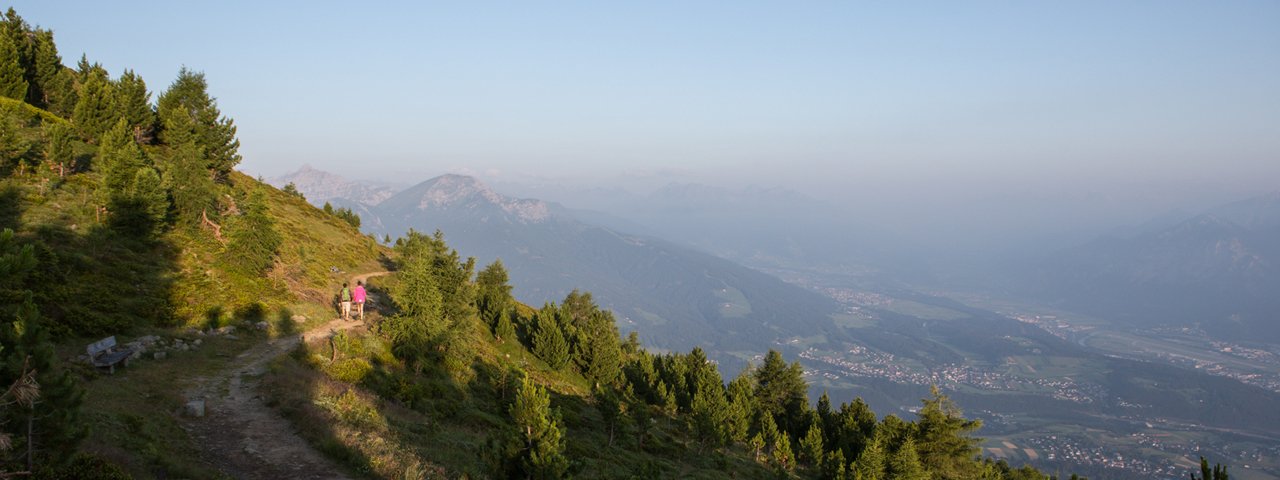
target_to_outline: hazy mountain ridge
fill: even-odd
[[[1274,194],[1225,205],[1161,230],[1148,232],[1129,238],[1102,238],[1046,259],[1034,268],[1040,295],[1055,299],[1064,305],[1101,316],[1141,325],[1173,324],[1177,325],[1200,324],[1218,334],[1249,337],[1256,334],[1273,340],[1280,337],[1280,327],[1270,317],[1280,306],[1275,294],[1280,288],[1280,197]]]
[[[373,224],[381,225],[382,232],[397,236],[411,228],[421,231],[441,230],[463,255],[476,256],[481,266],[500,258],[510,273],[517,298],[534,305],[558,300],[574,289],[591,291],[602,305],[616,312],[621,330],[639,330],[646,342],[662,348],[683,349],[699,344],[716,349],[749,346],[762,351],[777,337],[827,329],[838,306],[826,297],[724,259],[657,238],[621,232],[579,220],[579,213],[548,201],[508,198],[474,178],[460,175],[442,175],[405,190],[369,208]]]
[[[394,195],[398,190],[391,185],[379,182],[356,180],[337,174],[316,169],[308,165],[305,165],[295,172],[269,179],[267,183],[280,188],[291,183],[300,191],[304,192],[308,199],[315,205],[336,200],[345,200],[349,204],[376,205]]]

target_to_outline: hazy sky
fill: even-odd
[[[53,29],[65,63],[72,66],[83,52],[116,75],[126,66],[140,73],[154,91],[166,88],[182,65],[205,72],[222,111],[239,125],[245,172],[273,176],[307,164],[356,176],[419,180],[442,172],[471,172],[507,180],[531,175],[585,179],[658,174],[709,182],[780,185],[854,203],[887,198],[923,213],[944,204],[1004,204],[1015,198],[1054,203],[1142,200],[1156,208],[1197,198],[1224,198],[1280,188],[1280,1],[1023,2],[314,2],[75,2],[40,0],[13,3],[29,22]]]

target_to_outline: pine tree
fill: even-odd
[[[1229,475],[1227,471],[1227,467],[1220,464],[1215,464],[1211,470],[1207,459],[1201,455],[1200,460],[1201,477],[1197,477],[1193,472],[1191,475],[1192,480],[1229,480]]]
[[[825,459],[825,454],[822,430],[819,423],[814,423],[810,427],[800,443],[801,461],[815,468],[821,467],[822,463]]]
[[[137,170],[147,164],[143,151],[136,143],[129,130],[128,122],[121,117],[112,127],[102,133],[94,169],[102,172],[104,190],[108,198],[117,198],[130,188]]]
[[[796,463],[795,458],[791,444],[791,438],[785,431],[780,433],[773,443],[773,449],[771,459],[775,467],[781,471],[789,472],[795,469]]]
[[[8,408],[0,413],[0,423],[10,428],[20,426],[22,433],[14,438],[13,451],[24,452],[25,469],[30,471],[34,462],[57,463],[69,457],[86,432],[79,421],[79,407],[84,396],[70,373],[55,366],[56,355],[30,291],[22,287],[23,280],[37,266],[32,245],[19,246],[12,230],[0,231],[0,295],[4,300],[0,313],[9,320],[0,323],[0,385],[11,385],[30,370],[36,372],[35,380],[40,386],[40,401],[30,407]]]
[[[75,107],[78,103],[79,95],[76,85],[78,75],[71,68],[60,68],[49,84],[44,87],[44,93],[47,98],[47,109],[58,116],[69,119],[73,116]]]
[[[447,328],[441,314],[443,302],[430,266],[429,259],[418,257],[401,258],[397,275],[400,281],[392,285],[390,293],[399,313],[385,319],[380,326],[380,331],[390,341],[393,355],[405,362],[413,371],[422,371],[435,351],[432,346]]]
[[[25,77],[25,72],[20,62],[19,51],[19,45],[15,44],[10,34],[0,35],[0,96],[22,101],[26,100],[28,88],[28,83]]]
[[[726,418],[726,425],[730,441],[740,442],[747,440],[753,414],[756,410],[753,380],[745,369],[730,382],[728,388],[728,406]]]
[[[767,443],[764,439],[763,433],[758,432],[752,435],[747,444],[753,453],[754,458],[757,462],[761,461],[763,451]]]
[[[526,375],[523,381],[513,404],[510,408],[510,413],[524,447],[520,454],[520,463],[523,472],[529,479],[559,479],[566,475],[568,467],[568,460],[563,453],[563,439],[558,420],[551,415],[549,397],[545,390]]]
[[[218,180],[225,180],[235,166],[242,160],[238,153],[239,141],[236,137],[236,128],[232,120],[222,115],[217,107],[216,100],[209,96],[204,73],[194,72],[183,67],[169,89],[159,96],[157,103],[157,111],[164,129],[159,136],[164,143],[172,143],[169,131],[169,117],[185,114],[193,120],[198,146],[204,150],[207,160],[206,167],[210,169]]]
[[[259,191],[253,191],[242,204],[243,214],[230,224],[229,242],[225,251],[229,261],[238,270],[246,274],[254,276],[262,275],[273,267],[283,238],[275,227],[274,221],[268,213],[264,195]]]
[[[63,68],[62,61],[55,44],[52,30],[37,30],[35,37],[34,78],[34,92],[37,96],[37,106],[49,109],[54,104],[53,99],[64,93],[56,91],[60,88],[58,84],[58,75]]]
[[[206,166],[203,151],[196,142],[193,136],[179,136],[177,132],[186,131],[190,132],[191,118],[184,115],[173,115],[166,120],[166,131],[170,133],[170,141],[162,167],[164,184],[170,192],[178,223],[192,227],[199,226],[204,218],[216,218],[215,201],[216,187]]]
[[[63,175],[71,168],[74,160],[73,132],[67,124],[59,122],[46,122],[44,126],[45,145],[44,156],[45,161],[49,162],[50,166]]]
[[[150,103],[151,95],[141,77],[137,75],[131,70],[125,70],[118,80],[112,85],[113,102],[118,112],[127,122],[130,134],[137,142],[145,144],[151,141],[156,123],[156,115]]]
[[[72,115],[72,120],[82,138],[93,143],[97,143],[99,136],[112,126],[118,118],[113,100],[111,85],[102,75],[91,74],[80,88],[79,97]]]
[[[727,401],[724,394],[723,388],[718,385],[708,385],[700,388],[694,393],[691,403],[688,421],[695,436],[704,448],[707,447],[716,448],[724,444],[728,439],[728,433],[726,427]]]
[[[827,453],[821,465],[821,474],[820,478],[824,480],[846,480],[849,478],[848,467],[849,466],[842,452],[838,449]]]
[[[534,354],[546,362],[552,369],[559,370],[565,367],[569,362],[569,346],[565,339],[558,322],[558,314],[553,306],[549,305],[535,314],[534,322],[535,326],[532,338]]]
[[[0,115],[0,167],[9,168],[15,167],[31,158],[32,144],[20,132],[20,127],[13,119],[6,115]]]
[[[968,435],[981,427],[981,421],[965,419],[956,405],[935,386],[931,390],[931,397],[923,400],[923,406],[918,413],[919,417],[916,423],[916,444],[922,465],[935,476],[942,479],[952,479],[973,478],[976,464],[969,459],[981,452],[977,444],[981,441]]]
[[[804,421],[807,415],[808,405],[807,385],[803,378],[803,371],[798,361],[788,366],[777,350],[770,350],[760,368],[755,372],[756,382],[756,398],[760,407],[774,417],[780,429],[792,435],[803,435]]]
[[[485,321],[490,327],[496,329],[500,316],[512,306],[513,300],[507,272],[500,259],[496,259],[493,263],[487,266],[477,274],[476,281],[477,286],[476,307],[481,319]]]
[[[511,319],[513,314],[511,309],[506,309],[501,312],[494,330],[496,337],[503,342],[515,342],[518,340],[516,330],[514,324]]]
[[[887,464],[883,442],[876,438],[868,444],[853,464],[852,469],[855,477],[864,480],[880,480],[886,478],[885,471]]]
[[[595,389],[594,397],[597,410],[603,419],[608,437],[607,446],[612,447],[616,434],[620,428],[623,421],[626,417],[624,409],[623,394],[611,386],[606,386]]]
[[[888,463],[889,477],[898,480],[928,480],[931,478],[927,469],[920,462],[915,442],[911,439],[907,439],[891,457]]]
[[[850,403],[842,404],[839,412],[834,415],[834,428],[830,434],[834,444],[829,444],[827,448],[839,448],[844,452],[847,458],[857,458],[875,434],[877,426],[876,415],[860,397]]]
[[[10,7],[4,15],[3,23],[0,23],[0,32],[12,43],[22,81],[29,87],[25,89],[25,96],[12,98],[29,103],[34,103],[38,98],[35,82],[35,67],[34,60],[36,52],[36,33],[29,24]]]

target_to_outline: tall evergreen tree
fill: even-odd
[[[512,288],[509,284],[508,274],[500,259],[496,259],[493,263],[487,266],[477,274],[476,281],[477,288],[476,305],[480,318],[486,322],[490,327],[496,329],[500,316],[512,306],[514,301],[511,295]]]
[[[889,478],[885,476],[885,471],[887,464],[887,460],[884,447],[883,442],[878,439],[873,439],[857,458],[851,467],[854,472],[854,477],[864,480],[878,480]]]
[[[41,29],[35,33],[35,52],[33,61],[34,93],[38,107],[49,108],[52,104],[51,99],[62,93],[56,91],[59,87],[57,83],[59,72],[63,69],[62,60],[57,50],[52,31]]]
[[[767,354],[762,365],[755,373],[756,383],[756,398],[760,407],[774,417],[780,429],[796,436],[805,434],[801,430],[807,426],[804,422],[807,416],[808,404],[807,385],[803,378],[803,371],[798,361],[788,366],[779,352],[771,349]]]
[[[981,427],[981,421],[964,419],[959,408],[935,386],[932,386],[930,398],[924,399],[916,425],[915,445],[919,453],[921,464],[937,478],[944,479],[973,478],[977,464],[969,460],[980,452],[978,444],[981,440],[968,435]]]
[[[93,143],[97,143],[98,137],[113,125],[118,118],[113,100],[113,96],[110,83],[104,76],[91,74],[81,86],[77,102],[72,115],[72,120],[82,138]]]
[[[0,35],[0,96],[6,97],[21,101],[25,101],[28,89],[28,83],[25,77],[25,72],[20,62],[19,51],[19,46],[15,44],[10,35]]]
[[[229,241],[225,252],[232,265],[243,273],[256,276],[263,274],[273,268],[279,248],[283,240],[280,234],[276,229],[274,220],[268,213],[264,195],[259,191],[253,191],[242,204],[243,213],[230,224]]]
[[[13,97],[18,100],[34,104],[38,98],[38,90],[35,79],[36,70],[34,61],[37,45],[35,31],[11,6],[4,15],[4,19],[0,26],[0,32],[12,42],[15,50],[16,59],[20,68],[23,82],[28,86],[23,97]]]
[[[206,80],[203,73],[195,72],[183,67],[170,88],[158,97],[157,110],[164,129],[159,136],[164,143],[172,143],[169,137],[169,118],[180,113],[188,116],[194,121],[197,143],[205,152],[207,162],[206,166],[214,173],[216,179],[225,180],[232,170],[241,160],[238,150],[240,144],[236,136],[236,129],[233,120],[222,115],[217,106],[216,100],[208,94]]]
[[[15,167],[30,158],[33,144],[20,133],[20,125],[13,119],[7,115],[0,114],[0,166],[6,169]]]
[[[851,476],[848,469],[849,465],[846,460],[841,450],[837,449],[827,453],[822,463],[820,478],[824,480],[848,480]]]
[[[730,441],[740,442],[747,441],[752,417],[757,408],[755,403],[753,379],[745,369],[730,382],[727,389],[728,407],[725,421]]]
[[[156,116],[150,102],[151,93],[149,92],[143,79],[131,70],[125,70],[118,80],[112,85],[113,102],[118,112],[128,123],[130,133],[137,142],[145,144],[151,141],[156,123]]]
[[[926,468],[920,461],[914,440],[908,438],[890,458],[888,464],[888,476],[896,480],[928,480],[932,478]]]
[[[820,422],[815,422],[810,427],[805,435],[800,442],[800,458],[801,462],[815,468],[819,468],[825,459],[825,451],[823,441],[823,435]]]
[[[13,439],[13,451],[24,454],[20,461],[29,472],[34,463],[60,463],[69,457],[86,432],[79,421],[79,410],[83,395],[73,377],[56,365],[57,358],[30,291],[24,288],[23,281],[37,265],[32,245],[19,245],[12,230],[5,229],[0,235],[0,294],[4,301],[0,313],[8,319],[0,324],[0,385],[10,385],[29,371],[36,371],[35,380],[40,386],[40,401],[30,406],[9,407],[0,412],[0,423],[9,426],[21,426],[21,434]]]
[[[520,454],[520,464],[527,479],[562,479],[568,471],[568,460],[564,455],[563,434],[560,429],[559,422],[551,413],[549,396],[544,389],[526,375],[510,409],[510,413],[524,447]]]
[[[190,132],[192,121],[190,117],[185,115],[173,115],[166,120],[166,130],[171,134],[162,168],[164,184],[170,192],[178,223],[191,227],[199,226],[205,217],[216,218],[216,187],[206,166],[203,152],[193,136],[179,136],[176,132],[185,131]]]
[[[558,370],[564,368],[569,362],[569,347],[559,325],[558,313],[553,305],[548,305],[535,314],[534,323],[534,331],[532,335],[533,353],[546,362],[552,368]]]
[[[55,169],[65,174],[72,166],[74,159],[73,131],[66,123],[58,122],[46,122],[43,127],[45,140],[44,159]]]

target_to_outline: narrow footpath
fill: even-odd
[[[363,322],[349,322],[335,319],[301,334],[279,338],[259,344],[231,359],[226,367],[214,376],[200,379],[185,394],[188,399],[203,399],[205,403],[205,417],[184,419],[183,425],[208,460],[222,473],[236,479],[350,479],[339,466],[314,449],[299,435],[291,424],[266,405],[258,392],[260,379],[270,361],[295,349],[301,342],[327,337],[337,332],[365,328]],[[389,273],[384,271],[361,274],[352,279],[353,283]]]

